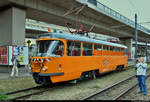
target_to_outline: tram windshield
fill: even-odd
[[[40,40],[42,41],[37,41],[36,47],[34,52],[33,56],[44,57],[50,57],[52,56],[57,57],[65,55],[64,54],[64,46],[63,42],[62,42],[58,40]]]

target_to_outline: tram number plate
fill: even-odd
[[[34,67],[40,67],[40,63],[36,63],[35,62]]]

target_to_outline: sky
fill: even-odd
[[[96,0],[103,4],[118,12],[128,18],[134,21],[135,15],[135,13],[137,13],[137,17],[138,23],[149,22],[150,22],[150,0]],[[143,23],[145,24],[141,24],[144,26],[149,29],[150,29],[150,23]]]

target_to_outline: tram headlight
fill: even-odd
[[[48,69],[45,67],[43,67],[42,70],[45,71]]]

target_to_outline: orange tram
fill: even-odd
[[[33,77],[36,83],[39,84],[50,84],[59,82],[68,81],[79,79],[83,79],[89,77],[93,77],[99,74],[116,70],[119,70],[124,68],[127,67],[128,60],[126,52],[127,52],[127,47],[121,44],[113,43],[110,42],[93,39],[85,36],[75,34],[53,33],[45,34],[39,35],[37,40],[36,41],[36,47],[34,53],[32,57],[30,57],[30,64],[32,72]]]

